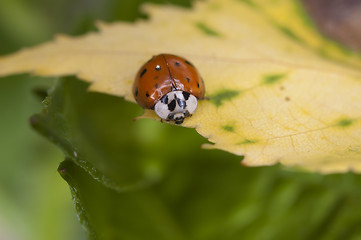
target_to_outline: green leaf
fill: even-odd
[[[167,167],[167,162],[163,159],[174,158],[174,152],[182,151],[180,157],[186,157],[195,151],[199,151],[200,145],[204,140],[199,143],[201,137],[195,134],[189,139],[183,136],[192,129],[175,128],[176,133],[169,133],[168,130],[175,127],[156,122],[143,120],[135,122],[134,118],[140,114],[141,109],[133,104],[116,97],[87,91],[89,85],[72,77],[68,77],[58,81],[55,87],[49,92],[49,96],[43,101],[44,109],[42,113],[34,115],[31,119],[32,126],[40,133],[58,145],[64,152],[66,157],[72,160],[81,167],[95,179],[105,185],[118,191],[142,187],[158,181]],[[154,149],[154,145],[158,145],[161,141],[164,145],[162,149]],[[182,141],[185,145],[181,145],[178,141]],[[171,139],[172,144],[165,139]],[[199,144],[191,144],[198,141]]]
[[[62,177],[67,181],[70,186],[78,216],[80,221],[83,225],[90,239],[176,239],[180,239],[181,232],[176,223],[159,198],[150,191],[146,190],[140,191],[129,191],[121,193],[112,190],[108,188],[96,181],[72,161],[66,160],[60,164],[58,169]]]
[[[80,168],[70,161],[63,162],[58,169],[70,185],[80,218],[92,239],[246,239],[283,239],[297,232],[295,239],[329,239],[329,237],[357,236],[361,231],[356,227],[360,219],[357,213],[360,209],[358,202],[359,194],[351,190],[356,183],[353,175],[320,177],[316,175],[308,175],[296,174],[295,178],[290,174],[273,169],[253,169],[249,172],[243,168],[234,168],[233,164],[211,159],[211,163],[207,170],[200,174],[206,162],[200,160],[197,164],[183,163],[174,164],[173,170],[160,184],[142,190],[119,193],[109,189],[95,181]],[[361,178],[356,178],[358,184]],[[329,224],[335,227],[330,229]]]
[[[134,143],[138,143],[140,139],[132,133],[134,126],[132,119],[138,114],[140,109],[128,107],[130,104],[120,100],[116,97],[105,97],[98,93],[90,93],[86,91],[87,84],[77,81],[72,78],[68,78],[57,83],[43,103],[44,107],[43,113],[35,115],[31,118],[31,125],[39,132],[61,147],[67,158],[70,158],[85,170],[95,179],[101,182],[107,186],[121,191],[129,187],[137,187],[151,183],[157,180],[159,172],[156,159],[150,159],[137,149]],[[124,129],[124,125],[131,126]]]

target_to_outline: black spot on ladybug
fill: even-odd
[[[188,99],[190,95],[190,93],[183,91],[182,94],[185,100],[189,100]]]
[[[167,104],[168,104],[168,95],[165,95],[161,100],[162,103]]]
[[[147,71],[146,67],[140,74],[140,79]]]
[[[156,65],[155,69],[156,71],[160,71],[161,70],[161,66],[160,65]]]
[[[149,97],[150,96],[148,92],[146,92],[146,97]]]
[[[169,111],[173,111],[174,110],[176,106],[176,102],[174,98],[168,105],[168,109]]]
[[[197,85],[198,89],[200,86],[198,82]]]
[[[177,102],[179,106],[181,109],[185,109],[186,105],[186,102],[185,101],[181,99],[177,99]]]
[[[188,83],[190,82],[190,78],[187,77],[186,79]]]
[[[179,62],[175,62],[175,66],[180,66],[180,63]]]
[[[155,86],[156,90],[158,87],[158,83],[156,83]]]
[[[138,88],[136,88],[135,91],[135,95],[137,98],[138,94]]]
[[[185,63],[193,67],[194,67],[194,65],[188,61],[186,59]]]

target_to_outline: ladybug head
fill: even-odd
[[[162,97],[160,101],[157,102],[154,109],[157,115],[161,118],[167,121],[173,121],[177,124],[183,124],[184,118],[188,117],[192,115],[196,109],[197,105],[197,98],[189,93],[184,91],[172,91]]]

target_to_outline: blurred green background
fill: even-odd
[[[87,235],[83,230],[77,218],[68,185],[55,170],[64,159],[64,154],[50,142],[30,128],[29,116],[42,111],[41,100],[35,93],[48,88],[57,82],[57,88],[53,99],[62,99],[58,107],[66,110],[65,118],[72,119],[71,131],[79,138],[74,139],[74,145],[81,143],[79,150],[89,154],[86,158],[97,163],[97,155],[108,156],[110,160],[119,155],[120,162],[112,161],[97,165],[105,170],[121,168],[123,162],[130,165],[124,172],[107,172],[120,182],[127,170],[141,166],[155,182],[141,189],[123,193],[106,188],[69,160],[62,163],[60,168],[65,171],[63,178],[81,193],[81,197],[74,195],[86,207],[88,235],[97,234],[100,239],[286,239],[291,237],[295,239],[361,239],[361,176],[350,173],[324,176],[317,174],[285,170],[278,166],[259,168],[245,168],[239,164],[241,158],[221,151],[200,149],[201,144],[207,142],[192,129],[186,129],[149,120],[131,121],[143,111],[137,106],[112,96],[86,92],[87,85],[72,78],[61,80],[40,78],[29,75],[18,75],[0,79],[0,240],[11,240],[86,239]],[[76,35],[95,30],[93,24],[94,20],[115,21],[133,21],[138,18],[146,18],[138,10],[141,0],[78,1],[14,0],[0,0],[0,56],[50,40],[57,33]],[[190,1],[151,1],[159,3],[170,3],[190,7]],[[171,141],[178,147],[165,148]],[[90,121],[85,127],[83,117]],[[114,141],[118,146],[106,141]]]

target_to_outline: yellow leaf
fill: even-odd
[[[131,88],[137,69],[154,54],[170,53],[182,56],[192,61],[203,76],[209,100],[201,101],[195,114],[184,122],[184,126],[194,128],[213,143],[204,147],[221,149],[245,157],[243,163],[250,166],[271,165],[279,162],[288,166],[296,166],[326,173],[352,171],[361,172],[361,70],[361,60],[357,55],[347,51],[317,34],[305,17],[295,1],[283,0],[269,2],[265,0],[211,0],[204,2],[197,2],[192,10],[177,7],[146,5],[143,9],[151,16],[150,20],[133,23],[98,23],[99,33],[93,33],[80,37],[59,36],[54,41],[7,56],[0,59],[0,75],[28,72],[44,76],[59,76],[73,74],[84,80],[92,83],[90,90],[121,96],[134,103]],[[146,110],[145,117],[157,118],[153,111]]]

